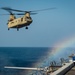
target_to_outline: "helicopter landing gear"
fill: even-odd
[[[25,28],[28,29],[28,27]]]
[[[17,28],[17,31],[19,31],[19,28]]]
[[[9,28],[8,29],[9,31]]]
[[[17,26],[17,31],[19,31],[19,26]]]

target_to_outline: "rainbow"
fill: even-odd
[[[54,44],[51,54],[50,52],[49,55],[53,54],[57,54],[61,51],[65,49],[64,48],[70,47],[74,47],[75,43],[75,35],[73,36],[68,37],[70,38],[66,38],[61,41],[57,42],[59,43]]]
[[[65,55],[66,56],[73,53],[74,52],[75,52],[74,50],[66,50],[66,48],[75,47],[75,35],[68,37],[54,44],[52,49],[51,52],[48,52],[48,59],[46,60],[52,59],[50,58],[55,57],[62,56],[62,53],[64,53]],[[67,53],[65,53],[65,52],[66,52]]]
[[[68,50],[66,51],[66,48],[71,47],[75,47],[75,35],[68,37],[62,40],[61,40],[53,45],[52,50],[48,50],[47,57],[47,59],[41,59],[38,61],[42,60],[42,62],[38,62],[35,64],[34,65],[35,68],[37,66],[38,67],[42,65],[47,65],[48,63],[48,59],[49,60],[52,60],[50,59],[55,58],[56,60],[56,57],[62,56],[63,51],[65,54],[65,51],[67,52],[66,55],[63,56],[66,56],[73,53],[73,50]],[[45,61],[47,61],[47,62],[43,63]],[[74,52],[75,52],[75,51],[74,50]]]
[[[65,51],[67,52],[66,55],[69,55],[70,54],[73,53],[73,50],[70,50],[70,51],[68,50],[66,51],[66,48],[68,48],[68,47],[74,47],[75,46],[75,35],[69,37],[67,37],[65,39],[61,40],[53,45],[53,47],[52,50],[48,50],[48,53],[47,53],[47,59],[42,59],[43,61],[48,61],[48,60],[51,60],[52,58],[58,57],[59,54],[61,56],[63,52],[65,53]],[[38,63],[34,65],[39,66],[40,65],[41,66],[41,65],[44,65],[44,63],[42,62],[39,63],[39,64]],[[47,66],[48,62],[45,63]],[[68,52],[69,51],[69,52]],[[41,60],[41,59],[40,59]]]

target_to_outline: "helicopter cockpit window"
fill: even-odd
[[[30,20],[31,20],[31,17],[27,17],[26,16],[25,21]]]
[[[31,19],[31,17],[26,17],[26,19]]]
[[[29,17],[30,19],[32,18],[30,17]]]
[[[28,19],[29,19],[29,17],[25,17]]]

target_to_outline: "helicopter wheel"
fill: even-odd
[[[19,31],[19,28],[17,28],[17,31]]]
[[[28,29],[28,27],[25,28]]]
[[[9,31],[9,28],[8,29]]]

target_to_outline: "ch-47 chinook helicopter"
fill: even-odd
[[[40,11],[51,10],[56,8],[50,8],[38,10],[30,11],[26,11],[14,9],[7,7],[2,7],[1,9],[5,10],[9,12],[9,14],[1,14],[4,15],[10,15],[10,17],[7,24],[8,26],[8,30],[11,28],[16,28],[17,30],[17,32],[20,28],[25,27],[27,30],[28,28],[28,27],[33,21],[30,15],[38,14],[36,12]],[[17,18],[16,19],[15,15],[23,15],[23,17]],[[14,13],[11,11],[18,12],[20,13]]]

